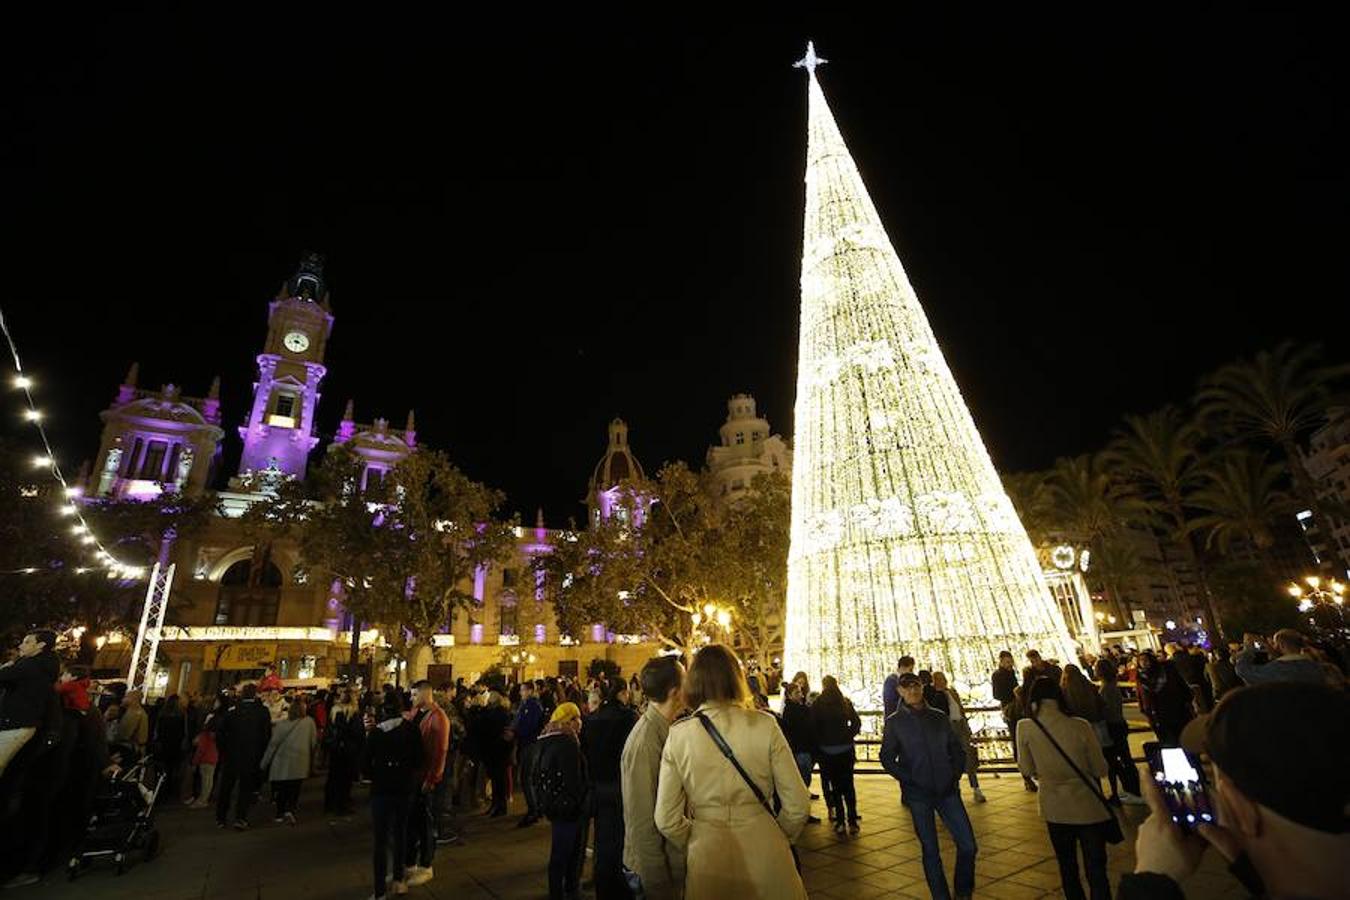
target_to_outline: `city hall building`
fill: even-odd
[[[133,364],[110,407],[101,414],[104,425],[98,454],[83,487],[88,499],[145,500],[169,491],[215,498],[219,510],[203,528],[174,541],[166,553],[175,570],[150,693],[205,692],[274,670],[284,681],[321,681],[342,676],[350,658],[353,623],[342,606],[336,584],[306,573],[295,542],[283,539],[258,547],[246,534],[238,517],[279,477],[303,478],[319,444],[316,416],[333,318],[320,257],[310,255],[269,305],[267,338],[259,355],[252,403],[237,430],[243,446],[239,466],[223,490],[215,490],[225,433],[216,378],[203,398],[186,396],[174,385],[143,391]],[[548,552],[556,533],[545,526],[541,512],[532,526],[516,528],[516,558],[501,566],[478,571],[471,587],[473,605],[456,611],[430,646],[420,646],[401,664],[389,660],[379,628],[367,625],[358,636],[362,669],[374,663],[377,680],[471,679],[493,668],[528,677],[584,673],[593,659],[611,660],[629,674],[661,648],[638,635],[614,634],[599,622],[574,635],[561,634],[549,605],[538,600],[528,573],[531,557]],[[350,446],[365,462],[361,485],[384,476],[418,445],[412,412],[400,430],[383,418],[360,424],[349,400],[332,443]],[[629,445],[626,425],[616,418],[608,427],[608,446],[591,474],[587,495],[589,519],[605,514],[613,489],[621,479],[643,475]],[[126,672],[135,635],[106,635],[95,664],[99,670]]]

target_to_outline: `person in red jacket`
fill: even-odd
[[[406,883],[410,886],[425,884],[433,878],[433,857],[436,844],[434,830],[436,820],[433,805],[437,787],[442,780],[449,746],[450,724],[447,716],[435,701],[433,687],[429,681],[422,680],[414,684],[414,706],[411,712],[411,721],[419,727],[423,749],[422,764],[418,771],[419,789],[410,806],[406,847],[408,866]]]

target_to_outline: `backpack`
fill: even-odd
[[[533,795],[538,811],[551,820],[574,821],[582,815],[585,798],[585,788],[580,769],[581,763],[580,751],[575,741],[565,734],[540,738],[531,749],[535,755],[530,773],[528,789]]]

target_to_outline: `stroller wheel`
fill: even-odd
[[[149,861],[154,858],[158,851],[159,847],[159,834],[157,830],[153,830],[148,833],[143,851],[143,861]]]

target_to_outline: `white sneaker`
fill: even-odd
[[[411,867],[406,874],[406,883],[409,887],[418,886],[429,882],[433,879],[434,875],[433,867]]]
[[[1123,791],[1121,791],[1119,797],[1122,804],[1129,805],[1146,805],[1147,801],[1140,796]]]
[[[976,803],[984,803],[988,801],[985,796],[979,788],[973,788],[973,796]]]

